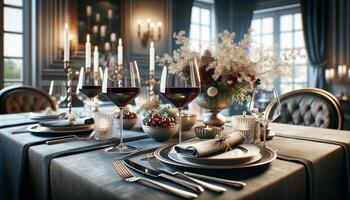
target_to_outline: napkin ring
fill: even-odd
[[[227,139],[230,138],[229,133],[227,131],[223,131],[221,132],[217,135],[218,137],[218,142],[225,147],[225,152],[230,151],[228,150],[232,150],[231,146],[228,142]]]

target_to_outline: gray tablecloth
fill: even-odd
[[[277,137],[267,143],[268,146],[276,150],[281,154],[311,163],[310,167],[312,171],[311,178],[312,184],[309,189],[308,182],[309,175],[306,168],[302,162],[296,162],[291,160],[281,159],[276,160],[266,167],[243,170],[226,170],[204,171],[194,171],[225,178],[229,178],[244,181],[247,185],[244,189],[238,190],[231,188],[225,193],[220,195],[210,192],[205,192],[200,195],[199,199],[306,199],[310,198],[308,189],[312,190],[313,199],[345,199],[346,189],[344,186],[344,177],[345,173],[343,152],[341,147],[336,145]],[[51,175],[51,191],[52,199],[176,199],[176,196],[153,189],[144,186],[123,181],[115,171],[111,163],[119,157],[113,156],[102,151],[93,151],[86,153],[64,157],[53,160],[50,171]],[[132,142],[140,146],[158,145],[153,140],[149,139]],[[141,155],[133,159],[138,162],[144,162],[139,159],[146,155]],[[350,145],[350,134],[343,136],[348,139]],[[70,186],[66,187],[67,182]]]
[[[120,155],[112,155],[100,150],[54,159],[52,162],[50,171],[51,191],[51,196],[53,200],[64,199],[136,199],[178,199],[178,197],[168,193],[164,192],[135,183],[128,183],[122,180],[112,166],[112,162],[118,159]],[[200,195],[199,199],[298,199],[305,199],[306,193],[305,176],[305,171],[303,165],[285,161],[275,160],[272,164],[265,167],[246,170],[218,170],[201,172],[225,178],[228,178],[245,181],[247,185],[244,189],[240,190],[229,187],[227,192],[220,194],[209,192],[205,192]],[[129,143],[147,148],[163,144],[158,143],[151,139],[145,139]],[[134,160],[145,165],[148,163],[141,160],[146,154],[131,158]]]
[[[21,197],[25,199],[61,199],[178,199],[176,196],[134,183],[128,183],[122,180],[113,168],[112,162],[119,159],[121,155],[106,152],[99,147],[95,148],[94,143],[81,141],[48,146],[42,142],[51,137],[39,137],[27,133],[15,135],[9,133],[10,128],[2,128],[0,132],[0,199],[17,199]],[[270,164],[264,167],[242,170],[194,171],[220,177],[244,181],[247,185],[243,190],[237,190],[230,187],[225,194],[218,194],[210,192],[203,192],[198,199],[307,199],[309,194],[308,189],[308,174],[304,165],[300,163],[281,159],[277,159]],[[345,199],[346,187],[344,176],[346,168],[343,149],[339,145],[277,137],[267,143],[270,147],[282,154],[312,163],[311,168],[313,172],[313,181],[312,192],[314,199]],[[325,138],[350,144],[350,132],[321,129],[311,129],[303,127],[275,125],[272,129],[277,132],[281,131],[285,134],[306,134],[310,137],[317,138]],[[151,139],[140,139],[130,143],[145,149],[160,146],[165,143],[159,143]],[[138,162],[146,163],[140,160],[146,153],[131,158]],[[19,196],[21,183],[25,184],[24,196]],[[139,134],[130,131],[131,138],[137,138]],[[193,137],[193,134],[185,133],[188,138]],[[20,183],[21,177],[26,178]]]
[[[111,141],[85,141],[74,142],[52,145],[46,145],[45,142],[51,139],[58,138],[53,136],[39,136],[29,133],[15,134],[11,134],[11,130],[15,127],[5,128],[0,130],[0,199],[48,199],[49,190],[48,171],[51,159],[59,156],[72,154],[95,149],[107,144],[111,144]],[[145,134],[141,132],[129,131],[124,131],[125,141],[136,139],[145,138]],[[34,147],[42,148],[39,151],[35,151]],[[21,128],[26,126],[17,126],[15,129]],[[118,142],[118,138],[114,138],[113,141]],[[37,176],[32,176],[32,174],[39,175]]]

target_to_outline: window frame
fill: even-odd
[[[210,15],[209,19],[210,19],[209,27],[210,31],[209,36],[209,41],[204,41],[210,44],[215,37],[215,22],[214,1],[213,2],[201,0],[194,0],[192,8],[194,7],[198,7],[201,9],[206,9],[210,10]],[[192,39],[191,36],[190,38],[191,34],[190,32],[189,35],[190,42],[191,41],[195,41],[199,43],[204,42],[203,40],[199,39]],[[208,26],[201,23],[192,23],[192,17],[191,19],[190,26],[191,28],[192,24],[199,25],[200,29],[201,29],[202,26]],[[199,38],[201,38],[201,30],[199,33]],[[190,31],[191,33],[191,29]]]
[[[251,20],[258,19],[259,19],[267,17],[272,17],[273,19],[273,42],[274,44],[278,44],[280,47],[280,37],[281,33],[285,32],[289,32],[290,31],[281,31],[280,28],[280,23],[281,25],[280,18],[283,14],[284,15],[292,14],[293,15],[297,13],[301,13],[300,6],[300,4],[293,4],[291,5],[290,5],[278,7],[267,9],[255,10],[253,15],[253,19]],[[306,62],[307,72],[307,76],[306,87],[310,86],[312,71],[309,61]],[[281,78],[280,77],[275,80],[274,79],[273,85],[281,95],[281,90],[280,86],[281,82]],[[293,67],[293,75],[292,82],[289,82],[288,85],[291,85],[294,91],[294,86],[299,83],[301,82],[295,82],[294,70],[295,70]],[[281,50],[278,46],[277,52],[278,51],[277,53],[280,54]],[[290,32],[295,33],[295,31],[293,28]],[[296,66],[293,61],[292,67]],[[293,40],[294,42],[294,37]]]
[[[31,74],[32,70],[31,63],[31,43],[32,45],[31,36],[31,30],[32,32],[31,25],[31,19],[32,10],[31,12],[32,1],[36,0],[22,0],[22,6],[10,5],[4,3],[4,0],[0,0],[0,10],[3,12],[0,15],[0,30],[0,38],[1,36],[0,45],[0,89],[4,87],[5,83],[11,83],[30,84],[31,80]],[[21,9],[22,11],[22,32],[12,31],[4,31],[4,7],[10,8]],[[13,34],[17,34],[22,35],[22,47],[23,52],[21,57],[13,56],[4,56],[4,35],[5,33]],[[21,73],[22,80],[19,81],[15,80],[9,80],[5,81],[4,73],[5,63],[5,59],[22,59],[22,75]]]

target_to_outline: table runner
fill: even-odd
[[[287,138],[275,137],[275,138],[267,142],[267,146],[276,150],[278,154],[286,155],[290,161],[295,162],[303,163],[305,172],[306,174],[305,181],[310,184],[311,193],[308,193],[315,199],[344,199],[346,191],[344,187],[343,178],[346,173],[343,166],[344,161],[342,148],[338,146],[322,143],[317,143],[308,141],[291,139]]]
[[[350,154],[348,144],[347,144],[343,142],[329,140],[323,139],[314,138],[298,136],[287,135],[285,134],[277,133],[276,135],[277,137],[281,137],[295,139],[309,141],[323,143],[336,145],[341,146],[344,152],[345,167],[346,179],[347,197],[348,200],[350,197],[350,165],[349,156]]]
[[[339,146],[343,149],[344,161],[345,170],[346,174],[346,181],[345,181],[347,192],[347,199],[350,199],[350,138],[349,140],[350,133],[347,131],[312,127],[298,126],[284,124],[272,123],[271,127],[278,137],[290,138],[298,140],[303,140],[321,143],[331,144]]]
[[[277,153],[277,157],[278,159],[288,161],[303,164],[306,170],[307,182],[307,189],[308,199],[314,199],[314,194],[313,196],[314,188],[314,176],[313,165],[311,161],[301,158],[290,156],[279,153]]]
[[[21,178],[24,172],[24,164],[26,161],[26,157],[28,149],[31,145],[44,144],[47,140],[55,138],[51,136],[43,136],[41,137],[30,134],[31,133],[15,134],[16,135],[11,134],[11,129],[7,128],[1,129],[0,136],[0,174],[0,199],[19,199],[19,193],[21,186]],[[20,128],[25,126],[15,127]]]
[[[22,192],[23,195],[21,199],[26,199],[23,197],[28,197],[28,195],[33,199],[49,199],[50,189],[49,182],[49,174],[50,164],[53,159],[59,157],[82,153],[95,150],[102,149],[115,145],[119,142],[119,138],[118,140],[112,139],[114,140],[100,141],[96,140],[90,141],[80,141],[72,143],[65,143],[47,146],[48,145],[40,145],[33,147],[29,150],[29,169],[36,169],[30,171],[26,174],[31,176],[26,176],[26,183],[29,184],[26,191]],[[146,138],[147,136],[141,133],[137,134],[125,131],[125,141],[131,141]],[[32,193],[31,190],[40,191],[39,193]],[[40,172],[40,174],[36,173]]]

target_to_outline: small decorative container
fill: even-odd
[[[223,131],[223,129],[218,127],[199,126],[198,126],[194,128],[196,136],[201,139],[214,139],[216,136],[217,135]]]
[[[194,114],[183,113],[182,116],[182,131],[187,131],[191,129],[193,127],[197,120],[197,116]]]
[[[256,130],[255,125],[256,127],[256,121],[254,116],[250,115],[236,115],[232,117],[232,127],[236,130],[240,131],[244,135],[246,139],[245,142],[251,144],[253,144],[255,140],[256,135],[255,137]]]
[[[94,138],[100,140],[104,140],[112,138],[113,126],[113,122],[114,114],[112,113],[105,113],[99,112],[95,112],[93,113],[94,123],[94,131],[96,132],[94,136]]]
[[[176,134],[179,128],[179,124],[173,125],[175,126],[165,127],[156,127],[148,126],[143,124],[142,126],[143,130],[147,136],[148,135],[151,138],[155,139],[157,141],[161,142],[169,140],[170,138]]]
[[[138,118],[129,119],[125,119],[124,117],[123,122],[123,129],[128,130],[132,129],[137,123],[138,122]]]

